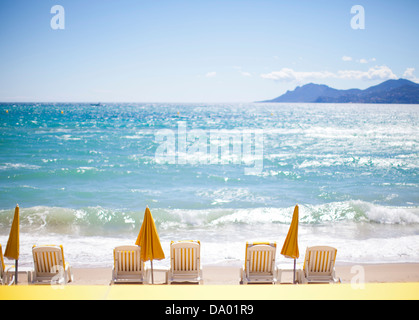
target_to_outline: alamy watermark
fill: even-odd
[[[54,289],[64,289],[65,281],[65,271],[62,265],[53,265],[51,269],[51,273],[55,273],[57,274],[53,276],[50,281],[51,287]]]
[[[50,19],[50,25],[53,30],[64,30],[65,28],[65,11],[63,6],[59,5],[55,5],[51,8],[50,13],[55,15]]]
[[[177,130],[167,129],[162,129],[156,132],[155,137],[155,142],[159,144],[155,153],[155,159],[156,163],[184,165],[188,164],[195,165],[223,165],[228,164],[245,166],[244,171],[245,175],[259,175],[263,170],[264,140],[264,132],[260,129],[231,130],[221,129],[211,129],[207,131],[200,129],[193,129],[187,130],[187,124],[183,121],[179,121]]]
[[[355,30],[364,30],[365,28],[365,10],[363,6],[361,5],[354,5],[351,9],[351,14],[353,14],[354,15],[351,20],[351,28]]]
[[[351,288],[355,290],[361,290],[365,289],[365,270],[363,266],[359,265],[355,265],[351,267],[350,273],[355,275],[351,278]]]

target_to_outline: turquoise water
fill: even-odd
[[[75,265],[98,265],[112,263],[111,249],[116,245],[134,242],[142,221],[145,207],[150,206],[167,254],[169,241],[185,238],[202,240],[205,263],[243,260],[244,241],[265,239],[280,242],[284,241],[295,203],[300,205],[300,252],[308,245],[325,244],[338,247],[341,261],[381,262],[400,261],[419,262],[419,105],[249,104],[105,104],[98,106],[87,104],[0,104],[0,243],[5,246],[16,202],[21,206],[21,229],[22,263],[31,265],[30,248],[35,243],[64,243]],[[219,137],[218,144],[213,150],[214,137]]]

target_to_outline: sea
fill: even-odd
[[[293,264],[279,253],[287,234],[295,205],[299,206],[299,263],[303,262],[306,247],[325,244],[337,248],[337,263],[378,263],[419,262],[419,105],[243,103],[1,103],[0,108],[0,243],[5,250],[16,204],[20,206],[20,266],[33,267],[31,248],[36,244],[63,244],[66,261],[75,267],[113,267],[113,247],[135,243],[147,205],[153,215],[166,258],[153,264],[164,267],[170,264],[170,242],[178,240],[200,240],[202,265],[240,265],[244,262],[246,241],[276,241],[278,248],[276,259],[278,264]]]

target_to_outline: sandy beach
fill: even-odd
[[[155,285],[145,285],[125,284],[111,285],[112,270],[108,268],[73,268],[74,281],[66,286],[46,285],[27,285],[27,281],[22,274],[20,278],[20,286],[0,286],[0,300],[142,300],[142,303],[156,302],[160,311],[165,310],[166,306],[172,306],[173,301],[188,301],[188,305],[193,305],[197,303],[205,307],[205,301],[218,305],[224,301],[245,301],[259,310],[267,310],[256,301],[283,300],[419,300],[419,264],[415,263],[404,264],[370,264],[356,265],[356,270],[365,270],[365,283],[351,283],[354,275],[350,272],[354,265],[336,265],[336,274],[341,280],[341,284],[329,284],[290,285],[292,278],[292,271],[284,272],[281,278],[281,284],[273,285],[239,285],[239,268],[230,266],[203,266],[203,285],[163,285],[165,273],[159,270],[155,271]]]
[[[365,283],[398,283],[419,282],[419,263],[402,263],[398,264],[361,264],[357,265],[351,264],[336,265],[336,276],[340,278],[342,284],[350,284],[354,276],[359,274],[359,267],[364,268]],[[73,268],[74,281],[67,285],[74,286],[80,285],[97,286],[106,286],[111,285],[112,275],[112,268]],[[203,271],[204,285],[239,285],[240,270],[238,267],[226,266],[203,266]],[[282,274],[281,278],[277,284],[291,284],[293,275],[292,270],[285,270]],[[155,284],[164,284],[165,275],[164,270],[158,268],[154,273]],[[19,275],[19,285],[28,285],[27,278],[23,275]],[[355,266],[353,273],[350,270]]]
[[[419,264],[414,263],[408,264],[363,264],[357,265],[363,267],[365,271],[365,283],[394,283],[419,282]],[[239,285],[240,269],[236,267],[224,266],[203,266],[203,271],[204,285]],[[111,281],[112,271],[110,268],[73,268],[74,276],[74,281],[71,285],[109,285]],[[336,275],[341,279],[342,283],[351,283],[351,279],[354,277],[355,273],[351,273],[351,268],[355,265],[342,265],[336,267]],[[292,282],[293,273],[292,270],[287,270],[282,274],[281,283],[288,284]],[[156,284],[162,284],[164,281],[164,272],[157,270],[154,274]]]

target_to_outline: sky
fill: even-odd
[[[1,0],[0,5],[0,101],[6,102],[249,102],[272,99],[307,83],[325,84],[338,89],[366,88],[389,79],[405,78],[419,83],[419,0],[294,0],[110,0]],[[354,5],[362,6],[364,15],[359,11],[350,12]],[[50,11],[56,5],[60,5],[64,11]],[[364,28],[358,28],[363,20]]]

